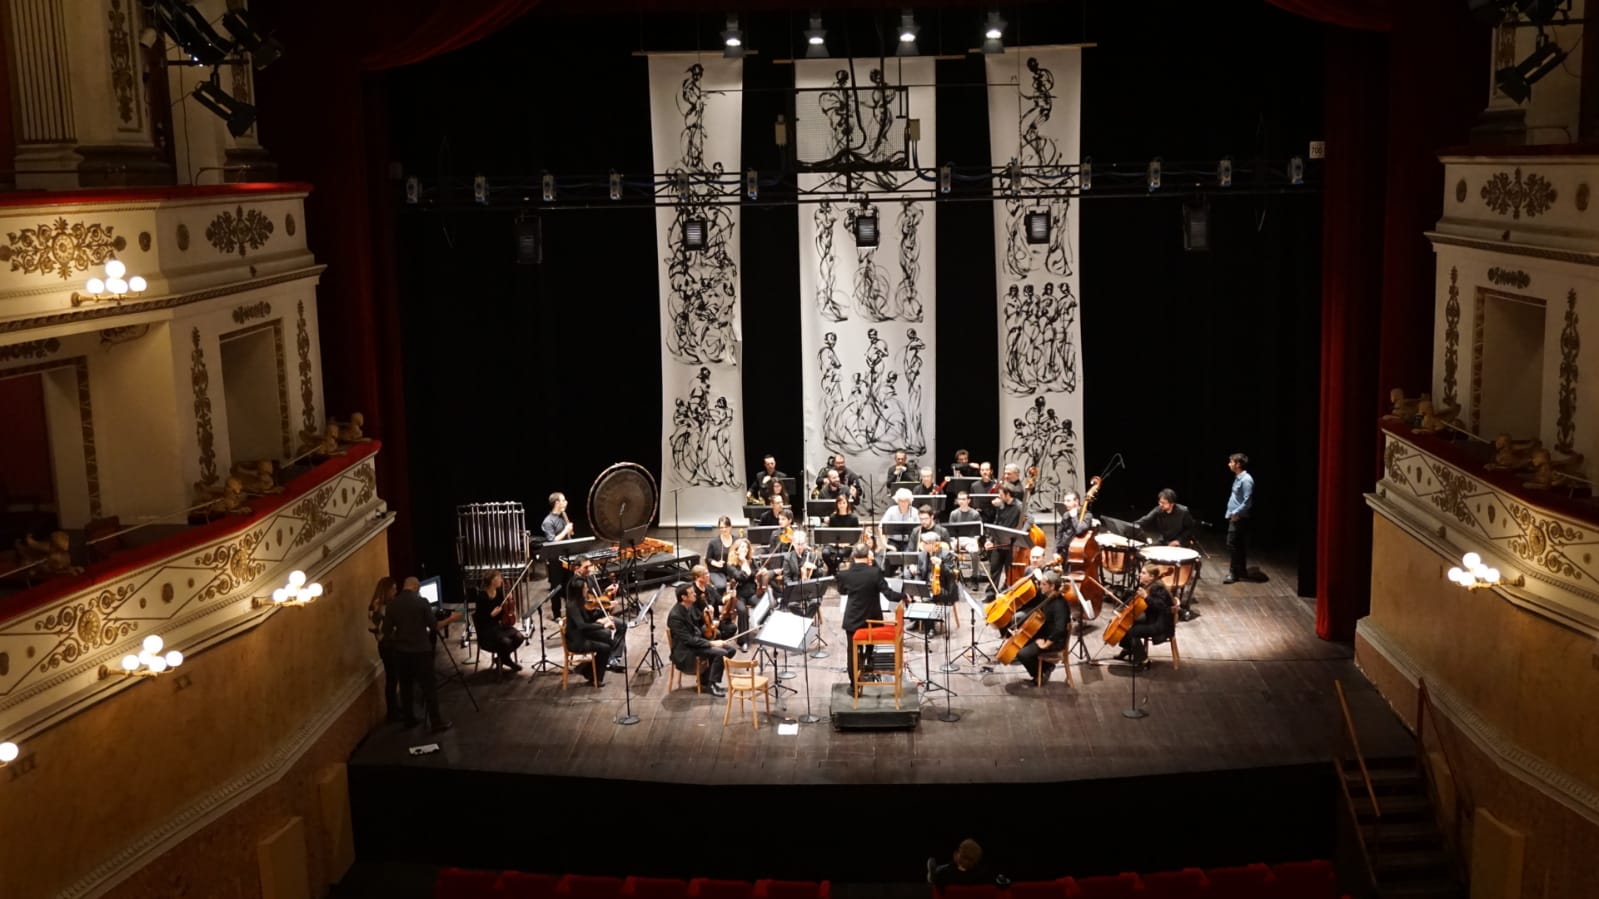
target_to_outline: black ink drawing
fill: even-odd
[[[907,332],[907,346],[902,355],[903,370],[890,369],[891,351],[876,328],[868,329],[863,371],[851,372],[848,397],[843,394],[844,368],[837,351],[837,335],[833,332],[824,333],[823,346],[818,355],[822,393],[823,442],[827,447],[847,452],[873,451],[884,454],[902,449],[914,455],[926,453],[926,442],[920,413],[922,352],[926,345],[915,337],[914,328]],[[899,395],[903,379],[907,397]]]
[[[680,137],[682,155],[677,164],[666,169],[675,182],[688,185],[680,197],[671,231],[666,237],[669,290],[665,337],[668,353],[685,364],[715,363],[738,364],[737,338],[734,326],[737,300],[738,269],[731,252],[733,219],[728,207],[707,202],[724,171],[721,161],[708,166],[705,160],[707,91],[702,87],[703,67],[694,63],[686,72],[676,103],[683,122]],[[692,219],[703,219],[706,225],[704,250],[689,250],[684,244],[684,223]]]
[[[1058,187],[1069,173],[1057,141],[1043,132],[1053,113],[1055,83],[1053,73],[1031,56],[1025,65],[1031,74],[1031,88],[1019,88],[1021,107],[1019,118],[1020,139],[1019,156],[1011,161],[1022,166],[1023,180],[1037,187]],[[1050,212],[1050,240],[1042,249],[1044,270],[1053,276],[1069,276],[1072,270],[1068,253],[1067,215],[1070,201],[1063,199],[1037,203],[1018,196],[1006,198],[1007,240],[1004,264],[1009,275],[1018,280],[1025,278],[1035,269],[1034,246],[1026,241],[1026,213],[1043,208]]]
[[[1077,349],[1072,337],[1078,305],[1069,283],[1045,283],[1041,293],[1036,292],[1033,284],[1011,284],[1005,295],[1003,309],[1005,327],[1002,387],[1009,394],[1023,396],[1040,391],[1074,393],[1077,387]]]
[[[906,321],[919,322],[923,321],[923,309],[916,283],[920,271],[919,262],[919,233],[923,216],[920,205],[907,198],[901,202],[899,263],[900,271],[900,280],[895,292],[895,297],[899,318]]]
[[[868,321],[878,322],[890,320],[894,317],[893,299],[890,292],[890,282],[887,272],[876,260],[877,247],[856,247],[857,262],[853,287],[853,296],[855,307]],[[869,201],[863,201],[847,210],[847,225],[853,234],[857,218],[863,216],[878,216],[877,206]]]
[[[1055,409],[1047,406],[1045,397],[1039,395],[1021,418],[1013,419],[1013,432],[1004,454],[1004,463],[1016,463],[1024,472],[1036,467],[1038,473],[1028,500],[1029,510],[1037,512],[1047,512],[1068,486],[1078,483],[1077,437],[1071,419],[1061,419]]]
[[[821,201],[812,217],[815,230],[814,243],[818,258],[817,304],[819,314],[825,321],[835,322],[847,320],[848,314],[840,304],[836,284],[836,262],[833,246],[837,219],[830,201]]]
[[[736,487],[739,483],[733,459],[734,415],[726,396],[713,396],[710,384],[710,369],[701,367],[687,399],[677,397],[672,418],[673,431],[669,440],[673,469],[678,479],[688,485],[722,487]]]
[[[854,85],[850,69],[836,70],[833,85],[816,93],[816,100],[822,118],[828,123],[829,133],[826,156],[819,160],[802,160],[804,168],[865,173],[868,180],[885,189],[897,187],[889,170],[906,168],[907,162],[906,152],[894,139],[895,110],[902,88],[888,85],[881,69],[872,69],[869,76],[872,85],[863,91]]]

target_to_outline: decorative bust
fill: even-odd
[[[1418,415],[1418,404],[1421,400],[1428,399],[1428,394],[1423,394],[1414,398],[1406,398],[1402,389],[1398,387],[1390,389],[1389,398],[1392,404],[1392,409],[1386,418],[1395,419],[1407,422],[1411,421]]]
[[[76,575],[82,572],[82,568],[73,564],[70,555],[70,538],[66,531],[56,530],[51,533],[48,541],[37,540],[31,534],[25,536],[23,541],[19,541],[17,547],[19,555],[28,565],[37,562],[36,571],[47,577]]]
[[[1445,407],[1441,409],[1436,408],[1430,399],[1422,398],[1417,404],[1419,414],[1421,418],[1420,426],[1416,430],[1423,433],[1441,434],[1452,430],[1459,425],[1456,418],[1459,411],[1459,406]]]
[[[222,493],[205,509],[210,515],[244,515],[249,514],[253,511],[246,503],[244,492],[244,485],[238,477],[230,477],[226,482]]]
[[[1551,452],[1540,447],[1531,454],[1532,475],[1530,480],[1524,482],[1524,486],[1534,489],[1546,489],[1560,487],[1577,487],[1582,485],[1582,480],[1570,474],[1581,465],[1583,458],[1581,454],[1573,454],[1556,461]]]
[[[245,490],[250,493],[260,495],[282,493],[284,489],[276,484],[274,464],[269,460],[262,460],[252,465],[247,463],[235,466],[231,474],[243,484]]]
[[[325,432],[319,435],[313,432],[303,434],[302,454],[326,456],[343,455],[343,451],[339,447],[339,440],[340,426],[335,422],[330,421],[327,425]]]
[[[1540,441],[1536,439],[1526,440],[1514,440],[1509,433],[1500,433],[1494,440],[1494,456],[1493,461],[1484,466],[1488,469],[1516,469],[1526,467],[1534,458],[1536,451],[1540,451]]]
[[[359,443],[370,442],[371,438],[363,436],[364,415],[359,412],[353,412],[349,422],[344,424],[338,424],[337,440],[346,443]]]

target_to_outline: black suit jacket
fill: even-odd
[[[671,652],[672,663],[681,671],[692,674],[696,669],[696,657],[712,650],[711,641],[704,636],[704,623],[702,614],[695,608],[686,606],[681,602],[676,602],[667,617],[667,626],[672,639]]]
[[[811,561],[813,568],[811,574],[807,580],[815,580],[819,571],[824,577],[826,573],[820,554],[813,548],[807,546],[806,553],[803,559],[791,549],[783,556],[782,567],[785,586],[801,583],[801,569],[805,559]]]
[[[847,597],[842,623],[846,635],[852,635],[854,631],[865,626],[867,621],[882,619],[879,595],[884,595],[897,602],[905,601],[902,594],[889,588],[886,577],[878,566],[856,563],[837,575],[837,589]]]

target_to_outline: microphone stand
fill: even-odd
[[[682,546],[680,530],[680,516],[679,495],[683,487],[679,486],[670,489],[673,495],[674,509],[674,542],[677,552],[682,552]]]

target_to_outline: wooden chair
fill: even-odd
[[[591,665],[591,681],[595,687],[599,688],[599,667],[602,663],[596,658],[596,654],[592,652],[582,653],[574,653],[568,649],[564,623],[558,628],[560,633],[563,655],[562,678],[562,690],[568,687],[569,675],[573,668],[581,664],[586,660]]]
[[[1036,682],[1037,686],[1042,687],[1045,681],[1044,670],[1044,664],[1049,664],[1061,667],[1064,672],[1066,686],[1073,686],[1071,668],[1065,657],[1064,649],[1053,650],[1040,653],[1038,657],[1039,664]]]
[[[681,686],[682,672],[671,659],[671,651],[673,644],[672,632],[668,628],[667,633],[669,650],[667,660],[668,678],[667,685],[668,691],[675,690]],[[696,656],[695,683],[697,695],[702,692],[701,683],[701,675],[707,663],[703,657]]]
[[[865,627],[856,630],[852,636],[853,647],[874,646],[892,646],[894,650],[894,665],[892,679],[896,710],[899,706],[903,690],[903,643],[905,604],[901,603],[896,606],[894,619],[868,620]],[[850,653],[853,704],[857,709],[863,682],[861,678],[865,672],[859,670],[860,653],[853,648]]]
[[[726,657],[724,664],[727,680],[727,706],[724,715],[724,727],[729,723],[733,702],[737,699],[740,704],[741,715],[743,703],[747,701],[751,704],[752,721],[757,731],[759,727],[759,719],[756,707],[757,696],[764,696],[767,715],[771,714],[770,706],[769,679],[764,675],[757,674],[755,670],[758,664],[757,659],[741,660]]]

